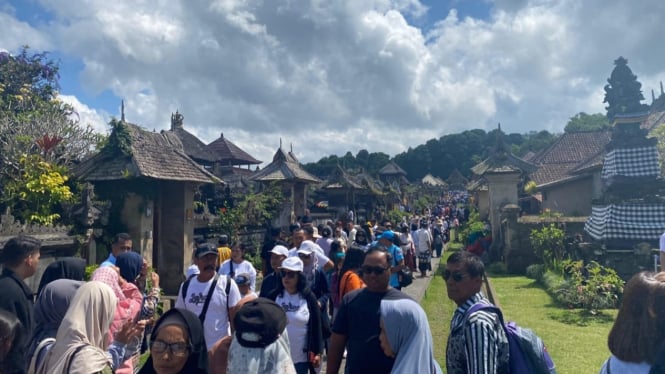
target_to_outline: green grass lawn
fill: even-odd
[[[534,281],[522,276],[493,276],[490,280],[501,305],[506,320],[515,320],[521,326],[533,329],[544,341],[557,367],[557,373],[597,373],[603,362],[610,354],[607,345],[607,337],[616,314],[616,310],[604,311],[594,317],[579,310],[566,310],[555,305],[551,297]],[[446,295],[445,283],[441,276],[442,266],[439,273],[432,281],[421,303],[428,316],[433,337],[435,357],[445,371],[445,352],[450,320],[456,306]],[[445,265],[446,255],[441,263]]]

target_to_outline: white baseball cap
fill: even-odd
[[[304,267],[303,261],[298,258],[298,257],[292,256],[293,257],[289,257],[283,261],[280,267],[280,269],[288,270],[296,272],[302,272]]]
[[[280,245],[276,245],[270,252],[275,254],[280,255],[287,257],[289,256],[289,250],[284,246]]]
[[[315,251],[314,244],[312,241],[306,240],[307,241],[303,241],[297,251],[298,254],[302,253],[308,255],[314,252]]]

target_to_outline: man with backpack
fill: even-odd
[[[452,320],[447,344],[446,359],[447,373],[451,374],[462,373],[474,374],[497,373],[509,373],[509,345],[508,338],[504,330],[501,317],[496,313],[481,308],[476,311],[474,305],[482,304],[492,306],[491,302],[481,292],[484,274],[484,265],[479,257],[466,251],[461,251],[452,254],[448,259],[444,273],[448,297],[456,303],[458,307],[454,313]],[[474,306],[470,314],[466,312]]]
[[[199,269],[200,273],[187,279],[180,287],[174,307],[187,309],[198,315],[204,327],[204,335],[208,351],[217,341],[230,334],[230,310],[237,304],[241,297],[237,286],[231,277],[217,275],[216,269],[218,264],[219,254],[216,248],[207,242],[196,247],[194,260]]]

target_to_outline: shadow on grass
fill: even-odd
[[[600,311],[593,313],[587,310],[579,309],[570,309],[568,310],[558,310],[548,313],[549,317],[554,320],[563,323],[582,327],[598,323],[603,324],[614,323],[614,317],[607,313]]]

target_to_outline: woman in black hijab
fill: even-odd
[[[157,322],[151,334],[150,357],[141,369],[138,374],[159,374],[167,372],[188,373],[207,373],[208,369],[206,345],[204,339],[202,326],[197,315],[185,309],[173,308],[163,314]]]
[[[86,262],[84,259],[76,257],[65,257],[50,264],[46,267],[39,284],[37,295],[39,295],[45,286],[51,282],[60,279],[68,279],[78,281],[84,281]]]

